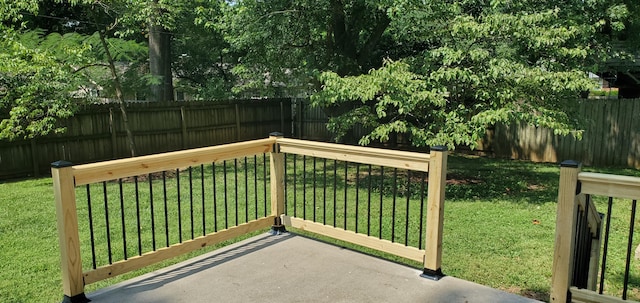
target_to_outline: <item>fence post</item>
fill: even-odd
[[[109,108],[109,126],[111,138],[112,152],[112,159],[116,159],[118,154],[117,145],[117,136],[114,119],[114,115],[113,108]]]
[[[182,148],[187,150],[188,146],[187,135],[188,135],[187,130],[187,125],[185,107],[181,105],[180,110],[181,124],[181,128]]]
[[[569,289],[573,272],[573,267],[576,221],[575,216],[577,209],[576,197],[578,189],[578,175],[581,168],[581,164],[575,161],[565,161],[561,163],[559,188],[558,193],[555,243],[552,272],[552,282],[550,294],[550,301],[556,303],[566,303],[570,298]]]
[[[65,161],[58,161],[51,164],[52,170],[53,187],[56,206],[57,220],[63,288],[63,302],[89,302],[84,293],[84,286],[78,229],[78,222],[76,206],[75,188],[74,181],[72,163]]]
[[[427,220],[425,240],[424,270],[422,276],[436,281],[444,276],[441,269],[442,255],[442,248],[444,207],[447,164],[447,148],[444,146],[435,146],[431,148],[428,173],[428,191]]]
[[[273,148],[270,154],[270,175],[271,197],[271,215],[275,216],[273,225],[271,231],[272,234],[279,234],[286,231],[282,221],[281,215],[284,214],[284,167],[285,164],[284,159],[284,154],[280,153],[279,146],[277,139],[279,138],[283,138],[283,134],[278,132],[270,133],[270,138],[277,140],[273,145]]]
[[[35,139],[31,139],[30,142],[31,153],[32,159],[32,164],[34,173],[34,177],[39,177],[40,175],[39,163],[38,158],[37,152],[36,143]]]
[[[241,125],[240,120],[240,114],[239,107],[238,103],[235,103],[235,120],[236,138],[236,142],[239,142],[241,139],[241,134],[240,129]]]

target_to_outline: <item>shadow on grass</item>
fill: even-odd
[[[534,204],[538,204],[555,201],[557,197],[557,192],[559,176],[559,167],[554,164],[536,164],[522,161],[493,159],[467,156],[449,156],[446,195],[448,201],[484,201],[507,200],[515,202],[524,202]]]

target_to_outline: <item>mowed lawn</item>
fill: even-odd
[[[544,300],[548,300],[548,291],[550,284],[559,166],[554,164],[534,164],[522,161],[501,160],[464,156],[451,156],[449,160],[448,181],[446,193],[443,270],[445,274],[476,282],[485,285]],[[51,178],[0,182],[0,276],[0,302],[59,302],[62,298],[55,210]],[[140,274],[143,270],[98,283],[87,288],[87,292]],[[606,172],[640,176],[639,170],[625,169],[608,169]],[[611,247],[626,247],[625,239],[613,237]],[[618,230],[624,230],[623,225],[628,223],[628,212],[618,212],[622,222]],[[145,269],[149,271],[179,260],[171,260]],[[603,202],[598,202],[599,211],[606,211]],[[195,254],[179,258],[183,260]]]

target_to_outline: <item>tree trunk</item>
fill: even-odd
[[[160,25],[155,24],[153,21],[149,25],[149,36],[148,40],[149,46],[149,62],[151,75],[156,78],[159,83],[152,84],[150,88],[151,95],[147,98],[151,101],[174,101],[174,96],[172,79],[171,58],[171,36],[169,32]]]
[[[129,145],[130,153],[131,157],[136,157],[136,148],[134,139],[128,120],[124,97],[123,95],[122,88],[112,55],[109,48],[104,34],[102,31],[98,31],[101,43],[104,49],[105,53],[107,57],[109,67],[112,74],[113,79],[116,92],[116,95],[122,116],[124,127],[126,132]]]

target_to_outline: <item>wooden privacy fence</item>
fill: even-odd
[[[526,160],[538,162],[558,162],[562,159],[576,159],[587,165],[607,166],[612,165],[633,167],[640,168],[640,99],[585,99],[572,101],[579,102],[578,113],[584,124],[585,132],[582,140],[577,140],[571,136],[559,136],[553,134],[553,130],[531,126],[525,124],[515,125],[498,125],[487,132],[487,138],[481,142],[479,149],[483,152],[493,154],[498,157]],[[332,136],[326,129],[328,118],[321,108],[312,108],[303,100],[296,100],[300,105],[297,109],[296,122],[296,137],[306,139],[325,141],[331,140]],[[352,131],[356,137],[367,134],[367,129],[359,128]]]
[[[497,125],[492,133],[485,151],[492,152],[498,157],[502,157],[540,162],[559,162],[563,159],[574,159],[587,165],[602,166],[623,166],[640,168],[640,99],[586,99],[574,101],[579,102],[578,111],[580,119],[584,120],[584,134],[582,140],[577,140],[571,136],[562,136],[554,135],[552,130],[526,125]]]
[[[555,245],[552,272],[551,302],[557,303],[576,302],[586,303],[607,302],[614,303],[629,302],[640,299],[638,292],[640,288],[637,278],[640,274],[640,269],[633,255],[639,240],[634,238],[637,202],[640,198],[640,178],[635,177],[586,172],[581,172],[581,165],[574,161],[564,161],[561,167],[558,200]]]
[[[361,147],[356,147],[283,138],[281,133],[273,133],[269,138],[223,145],[81,165],[60,161],[52,164],[52,176],[56,203],[64,297],[66,302],[85,302],[84,286],[270,226],[275,234],[288,226],[328,236],[421,262],[425,276],[436,280],[441,277],[442,240],[447,153],[445,149],[435,149],[429,154],[403,152]],[[325,203],[323,218],[316,217],[316,211],[306,217],[306,210],[316,206],[316,199],[304,199],[306,194],[316,193],[320,184],[312,175],[318,172],[295,169],[307,165],[306,157],[312,157],[315,169],[316,158],[333,164],[333,169],[344,167],[344,174],[332,173],[334,190],[333,205]],[[377,212],[370,202],[367,212],[357,193],[366,189],[371,197],[373,182],[357,184],[366,175],[379,181],[380,208]],[[358,218],[365,215],[376,220],[364,221],[367,225],[394,226],[388,234],[373,235],[372,228],[363,227],[359,230]],[[396,201],[402,185],[418,184],[419,192],[406,191],[406,205]],[[368,173],[361,176],[358,164],[369,168]],[[387,180],[382,168],[393,172],[393,177]],[[344,191],[344,200],[338,201],[336,190]],[[388,184],[393,184],[391,198],[386,190]],[[354,197],[347,198],[347,188],[356,193]],[[356,167],[356,174],[347,171],[349,165]],[[321,191],[331,187],[328,182],[323,182]],[[302,217],[297,216],[296,207],[305,213]],[[400,175],[408,176],[404,182],[399,180]],[[344,221],[344,225],[335,222],[337,217]],[[307,178],[304,184],[295,182]],[[328,166],[324,165],[325,177]]]
[[[136,143],[138,155],[144,155],[193,148],[260,138],[272,130],[278,130],[291,135],[291,99],[271,99],[269,100],[201,101],[161,103],[149,102],[131,103],[127,104],[128,118]],[[36,176],[41,173],[47,173],[51,162],[61,159],[72,161],[78,164],[122,158],[130,155],[125,131],[119,109],[113,104],[89,105],[71,118],[60,123],[67,127],[67,133],[29,140],[19,140],[11,142],[0,141],[0,179],[28,176]]]

